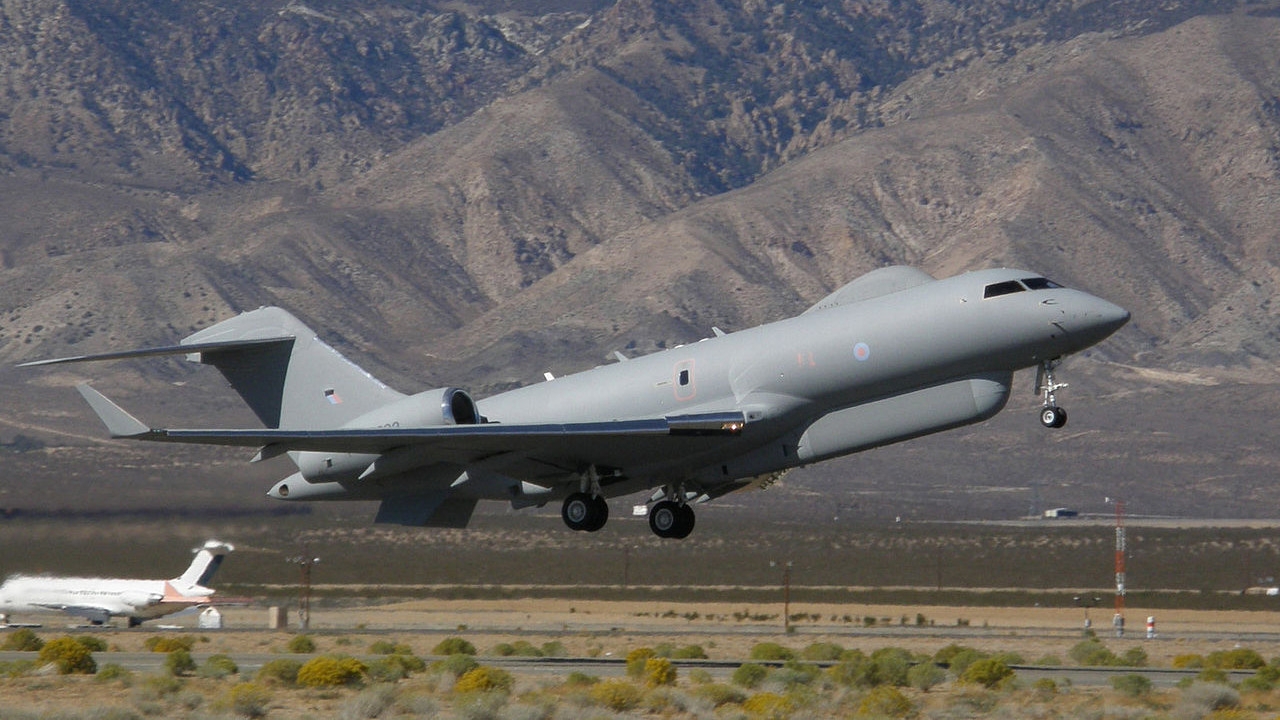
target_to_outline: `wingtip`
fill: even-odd
[[[94,389],[87,383],[79,383],[77,389],[98,417],[106,426],[112,438],[126,438],[138,436],[149,432],[150,428],[110,400],[104,395]]]

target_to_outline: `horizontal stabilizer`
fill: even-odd
[[[17,367],[33,367],[69,363],[113,360],[171,355],[181,355],[226,350],[255,348],[294,341],[294,336],[255,339],[185,344],[98,354],[73,356],[22,363]]]
[[[81,383],[76,388],[106,426],[111,436],[115,438],[133,438],[150,432],[150,428],[124,410],[86,383]]]

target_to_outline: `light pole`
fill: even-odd
[[[792,561],[786,561],[783,567],[784,614],[783,612],[784,622],[784,633],[789,634],[790,630],[789,618],[790,576]],[[770,561],[770,567],[776,567],[777,563]]]
[[[300,581],[299,622],[300,629],[304,631],[309,629],[310,609],[311,567],[321,560],[317,557],[313,558],[306,555],[304,550],[304,555],[289,557],[287,561],[300,567],[301,576]]]
[[[1098,606],[1100,602],[1100,598],[1096,596],[1084,597],[1075,595],[1074,599],[1076,606],[1084,608],[1084,626],[1083,635],[1088,636],[1091,630],[1091,621],[1089,615],[1089,608]]]

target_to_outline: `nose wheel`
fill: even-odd
[[[1054,371],[1061,360],[1047,360],[1042,362],[1037,373],[1036,392],[1042,396],[1043,404],[1040,414],[1040,421],[1043,426],[1056,429],[1065,426],[1067,419],[1066,411],[1057,405],[1056,392],[1061,389],[1066,388],[1069,384],[1055,382]]]

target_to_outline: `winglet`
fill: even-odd
[[[86,383],[82,383],[76,386],[78,391],[105,425],[113,438],[127,438],[145,434],[150,432],[150,428],[124,410]]]

